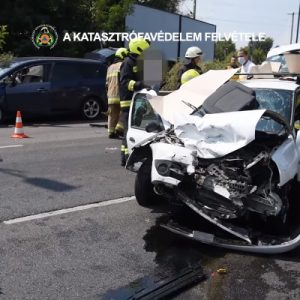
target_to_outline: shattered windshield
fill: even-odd
[[[279,114],[286,119],[288,123],[290,123],[291,117],[292,108],[293,92],[288,90],[266,89],[256,89],[256,98],[259,104],[259,109],[265,109],[270,110]],[[276,133],[282,130],[283,126],[273,120],[269,119],[261,119],[258,124],[256,129],[260,131],[264,131],[272,133]]]

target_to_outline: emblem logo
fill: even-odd
[[[53,26],[47,24],[43,24],[38,26],[33,30],[31,39],[35,47],[39,49],[43,47],[51,49],[56,45],[58,39],[58,35],[57,32]]]

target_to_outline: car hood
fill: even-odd
[[[208,97],[227,81],[237,72],[237,69],[233,69],[229,70],[211,70],[191,80],[180,87],[180,89],[173,92],[168,95],[164,96],[160,96],[152,97],[149,101],[152,106],[157,113],[164,119],[174,125],[174,114],[179,111],[182,114],[188,115],[192,113],[194,109],[183,102],[189,103],[193,106],[197,108],[201,105],[207,97]]]
[[[183,142],[185,148],[196,151],[198,157],[206,159],[216,158],[224,156],[245,146],[255,139],[255,132],[257,124],[260,119],[265,112],[265,110],[252,110],[250,111],[244,111],[210,114],[206,114],[202,119],[198,116],[177,114],[174,120],[175,135]]]

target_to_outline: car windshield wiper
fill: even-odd
[[[180,100],[189,107],[193,109],[194,110],[196,110],[198,108],[196,107],[190,103],[183,100]]]

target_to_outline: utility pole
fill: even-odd
[[[290,15],[292,15],[291,32],[290,40],[290,44],[292,44],[293,40],[293,34],[294,22],[294,18],[295,12],[287,14]]]
[[[297,28],[296,39],[296,43],[298,43],[298,37],[299,31],[300,17],[300,2],[299,0],[299,4],[298,19]]]
[[[194,2],[193,7],[193,19],[197,18],[196,17],[196,6],[197,2],[196,4],[197,0],[194,0],[193,4]]]

